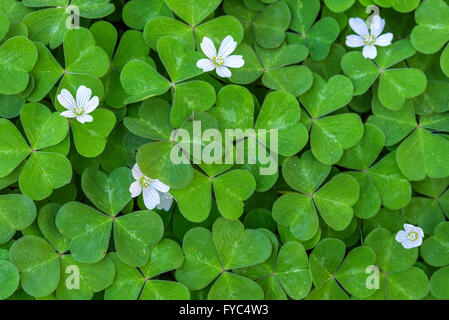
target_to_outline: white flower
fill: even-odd
[[[208,72],[216,69],[216,71],[219,76],[224,78],[231,77],[232,74],[229,68],[238,68],[242,67],[245,63],[241,55],[231,55],[237,47],[237,42],[235,42],[232,36],[227,36],[221,44],[219,49],[218,54],[214,45],[211,39],[204,37],[201,44],[201,48],[204,53],[209,59],[200,59],[197,63],[197,67],[203,69],[203,72]]]
[[[166,193],[159,192],[160,198],[160,202],[158,206],[157,207],[158,210],[164,210],[168,212],[170,209],[172,205],[173,201],[173,196],[168,192],[164,192]]]
[[[393,38],[393,33],[388,33],[381,35],[383,31],[385,24],[385,20],[376,14],[372,19],[370,28],[371,32],[369,32],[367,24],[360,18],[353,18],[349,19],[349,24],[352,29],[358,34],[356,35],[351,35],[347,36],[346,41],[346,45],[349,47],[363,47],[362,53],[365,58],[374,59],[377,55],[377,51],[376,46],[386,47],[390,45]]]
[[[91,99],[92,94],[92,90],[84,86],[80,86],[77,91],[76,98],[76,102],[71,93],[66,89],[62,89],[60,94],[56,97],[61,105],[68,110],[61,113],[61,116],[68,118],[76,118],[80,123],[91,122],[93,121],[93,117],[89,113],[93,112],[97,108],[99,104],[99,99],[96,95]]]
[[[159,192],[164,193],[169,191],[170,187],[164,184],[158,180],[149,178],[142,173],[137,163],[133,166],[132,172],[133,176],[136,181],[131,184],[129,190],[133,198],[138,197],[143,192],[143,197],[144,203],[147,209],[152,210],[161,203],[161,201]]]
[[[401,243],[404,248],[409,249],[416,247],[418,247],[422,244],[422,240],[424,236],[423,230],[419,227],[414,226],[409,224],[404,224],[404,228],[405,230],[406,231],[402,230],[397,233],[395,238],[397,242]]]

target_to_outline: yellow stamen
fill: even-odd
[[[374,35],[366,35],[364,38],[363,44],[364,43],[366,45],[370,46],[375,44],[376,42],[376,37],[375,39]]]
[[[213,62],[214,66],[218,67],[222,67],[224,65],[224,61],[223,57],[219,56],[217,57],[213,57]]]
[[[408,233],[407,237],[410,241],[414,241],[418,240],[419,237],[417,232],[413,231],[412,231]]]
[[[147,188],[151,185],[152,179],[148,178],[147,177],[142,175],[139,179],[139,183],[143,188]]]
[[[85,112],[84,108],[80,106],[75,106],[77,107],[74,107],[73,111],[76,116],[82,116]]]

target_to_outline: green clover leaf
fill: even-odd
[[[410,202],[412,191],[409,181],[404,177],[396,163],[395,153],[393,152],[387,155],[378,162],[374,164],[383,148],[385,141],[385,137],[381,130],[375,126],[370,124],[365,124],[364,137],[357,145],[350,149],[346,150],[342,158],[339,162],[341,166],[352,169],[360,170],[360,172],[347,172],[357,180],[361,188],[360,194],[363,195],[354,207],[356,216],[363,218],[370,218],[376,215],[382,205],[391,210],[396,210],[405,206]]]
[[[162,237],[163,233],[163,224],[161,218],[155,213],[151,211],[139,211],[123,215],[117,218],[114,216],[106,215],[84,204],[77,202],[67,202],[59,211],[56,218],[56,225],[65,238],[70,240],[68,247],[77,261],[84,263],[96,263],[106,256],[112,229],[113,228],[115,244],[120,259],[126,263],[133,266],[141,266],[147,263],[151,252],[150,248],[157,244]]]
[[[208,217],[211,210],[212,198],[212,186],[215,196],[219,211],[226,219],[238,219],[243,213],[244,206],[243,201],[248,199],[252,194],[256,188],[256,184],[253,175],[246,170],[236,169],[225,173],[219,172],[216,176],[208,177],[195,170],[192,182],[185,189],[177,190],[172,190],[172,194],[178,202],[181,213],[190,221],[197,222],[202,222]]]
[[[26,158],[31,152],[31,148],[27,144],[20,133],[14,125],[8,120],[4,119],[0,119],[0,135],[1,139],[0,150],[2,157],[2,161],[0,161],[0,176],[4,177],[11,173]]]
[[[352,7],[355,1],[356,0],[341,0],[343,1],[335,0],[324,0],[325,5],[333,12],[338,13],[344,12],[345,11],[351,7]]]
[[[86,264],[77,262],[71,255],[65,255],[60,259],[61,271],[61,276],[59,284],[56,290],[56,297],[60,300],[89,300],[93,298],[94,293],[101,292],[113,283],[116,271],[112,260],[107,257],[95,264]],[[65,283],[70,280],[68,271],[73,269],[75,265],[78,269],[81,276],[80,279],[79,290],[70,290]]]
[[[131,195],[127,187],[134,181],[130,168],[118,168],[111,172],[109,176],[100,170],[93,168],[89,168],[83,172],[81,184],[83,191],[96,207],[112,216],[117,215],[126,205],[131,199]]]
[[[38,49],[39,58],[31,74],[35,77],[36,84],[30,96],[32,101],[40,101],[47,95],[58,80],[63,76],[59,84],[58,93],[64,88],[69,90],[73,95],[80,85],[84,85],[92,89],[94,94],[102,98],[104,91],[103,86],[99,78],[105,75],[109,67],[109,60],[107,55],[104,50],[97,46],[93,34],[88,29],[82,28],[69,30],[64,37],[64,47],[65,69],[63,69],[47,48],[37,42],[36,45]],[[58,111],[66,110],[57,101],[55,105]]]
[[[94,119],[93,122],[81,124],[79,121],[71,121],[74,142],[76,149],[82,156],[89,157],[95,157],[101,154],[104,150],[106,148],[107,138],[111,132],[115,125],[116,121],[115,115],[110,111],[106,109],[98,109],[90,113]]]
[[[449,263],[448,255],[449,249],[449,223],[446,221],[437,225],[433,231],[433,235],[424,241],[421,251],[422,256],[424,260],[430,265],[439,267],[448,265]]]
[[[443,300],[447,300],[449,296],[447,289],[447,285],[449,282],[449,267],[445,267],[438,270],[433,274],[430,280],[430,289],[433,296],[439,299]]]
[[[353,94],[353,86],[351,81],[346,77],[340,75],[332,76],[326,83],[318,74],[314,74],[314,78],[313,87],[304,94],[300,96],[300,100],[304,107],[308,111],[312,118],[317,118],[322,117],[337,110],[338,110],[346,105],[351,101]]]
[[[392,110],[398,110],[402,108],[407,100],[418,96],[425,91],[427,83],[427,79],[425,75],[421,70],[412,68],[390,68],[405,59],[412,57],[415,53],[409,40],[401,40],[388,47],[378,49],[379,53],[375,60],[366,60],[360,52],[348,52],[341,61],[343,72],[353,81],[355,90],[354,94],[359,95],[365,93],[379,76],[378,96],[381,103],[386,107]]]
[[[11,260],[21,273],[21,285],[28,294],[39,297],[45,296],[53,292],[58,287],[60,273],[59,256],[53,249],[44,239],[34,236],[26,236],[15,242],[11,248],[10,254]]]
[[[418,248],[408,249],[404,249],[401,244],[395,240],[395,235],[393,235],[387,230],[383,228],[377,228],[368,235],[365,240],[365,244],[369,247],[373,249],[376,254],[376,264],[384,274],[384,278],[380,284],[380,288],[373,296],[373,298],[388,299],[395,300],[402,299],[411,300],[424,298],[429,291],[429,281],[425,273],[420,269],[414,266],[418,256]]]
[[[234,85],[229,85],[224,87],[219,91],[215,108],[211,109],[210,113],[218,120],[220,127],[228,129],[240,129],[244,130],[253,127],[254,119],[254,100],[249,91],[245,87]]]
[[[204,288],[216,279],[209,292],[208,299],[252,299],[263,298],[263,290],[258,284],[249,279],[230,272],[231,269],[247,267],[258,264],[264,261],[271,255],[272,247],[269,238],[260,231],[250,229],[244,230],[243,224],[238,221],[231,221],[219,217],[214,224],[211,232],[201,227],[194,228],[187,232],[184,238],[182,247],[185,255],[185,261],[182,267],[176,270],[176,279],[192,290],[198,290]]]
[[[15,265],[8,261],[0,258],[0,279],[2,283],[2,287],[0,290],[0,299],[2,300],[7,298],[13,294],[19,286],[20,282],[20,275],[18,270]]]
[[[283,92],[273,92],[266,96],[255,125],[254,127],[256,131],[263,129],[267,131],[272,130],[277,130],[279,143],[278,148],[278,154],[285,156],[290,156],[295,154],[301,150],[306,144],[308,139],[307,135],[307,131],[303,124],[299,122],[301,113],[297,100],[290,94]],[[267,140],[265,144],[270,145],[269,140]]]
[[[411,133],[417,126],[413,103],[408,101],[404,106],[404,107],[397,111],[393,111],[382,106],[377,98],[373,97],[372,104],[372,115],[370,115],[367,122],[373,124],[383,131],[385,138],[385,145],[390,146],[394,145],[401,141]]]
[[[402,142],[397,151],[397,162],[399,167],[406,177],[412,180],[421,180],[427,176],[433,178],[442,178],[448,176],[449,172],[449,165],[446,165],[446,160],[449,155],[449,141],[442,136],[433,133],[425,129],[426,125],[424,122],[422,126],[420,125]]]
[[[261,264],[245,268],[235,270],[236,273],[257,281],[263,287],[265,294],[265,298],[281,299],[286,300],[288,296],[296,300],[304,298],[310,290],[312,285],[312,281],[308,267],[308,258],[305,249],[300,243],[292,241],[286,243],[278,250],[278,241],[274,235],[266,230],[260,230],[265,233],[272,241],[273,249],[272,255],[268,260]]]
[[[317,232],[319,225],[317,211],[320,212],[321,216],[330,227],[338,231],[344,230],[349,224],[353,217],[353,211],[352,206],[357,202],[359,195],[359,186],[356,180],[351,176],[344,174],[338,175],[333,178],[327,183],[320,187],[330,173],[330,166],[326,166],[315,159],[310,151],[303,153],[302,158],[294,157],[287,158],[284,163],[282,170],[284,178],[289,186],[301,193],[288,193],[279,198],[273,205],[273,217],[277,222],[285,227],[289,227],[292,234],[298,239],[302,241],[310,240]]]
[[[0,15],[0,40],[4,38],[8,31],[10,27],[10,23],[7,15],[3,12],[1,12]]]
[[[183,1],[175,0],[165,0],[165,2],[170,9],[178,16],[191,25],[195,26],[201,22],[212,13],[220,4],[221,0],[215,0],[211,1],[203,0],[196,1],[192,0]]]
[[[140,59],[150,64],[153,62],[149,56],[150,49],[144,41],[142,33],[134,30],[128,30],[122,35],[116,50],[114,51],[117,41],[117,31],[113,25],[102,21],[100,21],[91,26],[90,30],[93,34],[98,45],[103,48],[111,60],[111,64],[108,72],[102,79],[105,90],[105,104],[113,108],[123,108],[128,95],[120,82],[120,73],[128,62],[135,59]],[[110,39],[105,39],[105,34],[111,34]]]
[[[65,71],[60,65],[47,48],[41,44],[36,43],[38,50],[39,58],[32,72],[36,83],[29,97],[30,101],[40,101],[47,95],[58,80],[62,76],[56,95],[60,93],[62,89],[68,90],[72,96],[76,96],[77,91],[80,86],[86,86],[92,89],[93,94],[98,96],[101,99],[104,93],[104,88],[100,78],[108,72],[109,66],[109,59],[105,51],[96,44],[94,36],[88,29],[82,28],[68,31],[65,35],[64,40]],[[74,141],[77,149],[80,154],[86,157],[95,157],[102,153],[106,144],[106,139],[113,128],[116,121],[113,113],[104,109],[97,109],[92,114],[95,121],[82,125],[76,121],[72,123]],[[60,103],[58,99],[55,99],[55,106],[58,111],[62,111],[66,110]]]
[[[290,18],[291,14],[288,5],[281,1],[269,5],[264,8],[260,14],[256,17],[252,23],[252,26],[255,39],[260,46],[264,48],[276,48],[283,43],[286,36],[285,32],[288,28],[290,24]]]
[[[243,27],[239,20],[233,16],[229,15],[225,15],[212,19],[200,25],[201,21],[191,24],[187,21],[188,25],[171,17],[157,16],[150,19],[145,26],[144,31],[144,38],[150,48],[156,50],[159,39],[165,36],[170,36],[176,38],[184,46],[186,50],[193,50],[200,47],[203,38],[208,36],[217,46],[226,36],[231,35],[236,42],[241,43],[244,33]],[[193,2],[193,0],[188,0]]]
[[[60,206],[53,203],[43,206],[38,215],[38,223],[39,229],[48,241],[33,235],[27,235],[14,243],[10,251],[11,260],[21,272],[22,286],[27,293],[36,297],[44,297],[55,291],[56,298],[61,299],[88,300],[92,299],[94,293],[102,291],[113,282],[115,275],[115,269],[113,263],[108,257],[95,264],[88,264],[80,263],[67,253],[67,240],[62,237],[55,224],[55,219]],[[76,284],[70,278],[79,271],[79,286],[77,290],[69,289]],[[30,254],[23,254],[29,250]]]
[[[19,178],[19,185],[22,192],[34,200],[42,200],[49,196],[53,191],[69,183],[72,177],[72,169],[70,163],[61,150],[55,149],[55,146],[59,146],[67,136],[68,126],[66,121],[57,114],[52,112],[42,104],[32,103],[24,106],[21,110],[21,118],[23,127],[31,146],[27,145],[23,138],[14,125],[4,118],[0,125],[5,129],[1,131],[3,136],[1,148],[7,155],[2,159],[0,167],[2,170],[1,175],[5,176],[9,174],[23,161],[30,155],[21,172]],[[14,148],[9,144],[15,144]],[[14,149],[14,153],[9,151]]]
[[[313,81],[313,74],[310,69],[304,66],[299,66],[295,65],[272,70],[268,71],[263,75],[262,80],[263,84],[267,87],[274,90],[284,91],[289,93],[297,97],[306,92],[311,88]]]
[[[328,238],[321,241],[313,250],[309,258],[309,265],[315,289],[314,288],[306,298],[310,300],[321,299],[340,299],[344,300],[350,298],[342,288],[357,298],[365,298],[370,296],[375,292],[367,287],[365,283],[366,277],[365,271],[367,267],[374,264],[376,257],[375,252],[367,246],[358,247],[350,251],[345,258],[345,253],[346,249],[344,243],[340,240],[332,238]]]
[[[449,27],[446,23],[447,21],[446,17],[449,17],[449,7],[443,0],[425,0],[416,11],[415,18],[418,25],[413,28],[411,38],[413,45],[418,51],[428,54],[434,53],[441,49],[448,40],[447,31]],[[430,33],[432,36],[428,37]]]
[[[445,221],[445,217],[438,201],[434,201],[436,200],[423,197],[413,197],[408,205],[402,209],[402,214],[405,219],[409,222],[418,225],[422,228],[426,235],[432,235],[437,225],[442,222]]]
[[[342,114],[327,116],[323,118],[313,120],[310,135],[311,150],[316,158],[323,163],[329,165],[337,163],[343,155],[345,150],[353,147],[362,139],[364,128],[360,118],[356,113],[344,113]],[[352,132],[350,133],[344,129],[352,127]]]
[[[11,194],[9,195],[0,195],[0,219],[1,223],[0,232],[0,243],[3,244],[8,242],[14,235],[17,230],[23,230],[33,223],[36,217],[36,207],[33,201],[26,196],[22,195]]]
[[[419,0],[375,0],[375,3],[383,7],[393,7],[396,11],[405,13],[413,10],[417,8],[419,5],[421,1]]]
[[[133,60],[126,64],[121,73],[120,80],[125,90],[130,96],[125,101],[125,103],[132,103],[144,100],[154,96],[160,95],[166,92],[170,87],[170,82],[162,76],[151,65],[141,60],[137,59]]]
[[[30,73],[35,65],[38,58],[38,52],[35,45],[28,39],[22,36],[17,36],[8,40],[0,46],[0,75],[1,73],[0,82],[0,94],[11,95],[19,93],[25,90],[30,80]]]
[[[164,94],[170,87],[174,88],[173,108],[171,114],[171,124],[175,127],[179,127],[184,120],[195,111],[204,111],[210,108],[215,102],[215,92],[213,87],[209,83],[197,80],[198,81],[183,82],[201,74],[202,70],[196,66],[196,62],[201,59],[202,55],[198,52],[194,51],[185,51],[181,42],[172,37],[165,36],[159,39],[157,46],[159,55],[172,81],[168,81],[155,70],[155,68],[140,60],[133,60],[126,64],[121,74],[121,81],[124,88],[130,96],[124,103],[136,102],[144,100],[154,96]]]
[[[123,8],[123,21],[130,27],[135,29],[142,30],[147,22],[152,18],[157,16],[161,16],[172,17],[173,15],[163,0],[134,0],[127,2]]]
[[[178,148],[172,139],[172,134],[173,128],[170,123],[170,105],[162,99],[155,98],[145,101],[139,108],[139,113],[138,117],[127,117],[124,121],[125,126],[133,133],[139,136],[158,141],[148,143],[143,145],[138,149],[137,160],[139,167],[145,175],[154,179],[158,179],[173,188],[178,189],[185,188],[191,181],[193,177],[193,170],[190,164],[182,161],[178,164],[173,163],[170,158],[171,153],[173,148]],[[188,159],[182,154],[183,159]]]
[[[181,43],[174,38],[166,36],[158,40],[157,47],[158,53],[170,77],[173,82],[180,82],[192,78],[201,74],[202,70],[196,66],[196,62],[203,57],[201,53],[194,51],[185,51],[185,50]]]
[[[116,253],[110,253],[109,255],[116,265],[117,271],[117,278],[113,285],[108,288],[105,292],[105,300],[112,300],[186,300],[190,299],[190,292],[185,286],[177,282],[164,280],[154,279],[158,275],[178,268],[183,264],[184,258],[182,251],[178,244],[174,240],[165,239],[160,242],[152,249],[150,258],[147,264],[139,268],[135,268],[123,263]]]
[[[31,12],[25,17],[23,21],[29,29],[30,37],[33,41],[37,41],[41,42],[45,45],[49,45],[51,49],[57,48],[61,44],[68,29],[66,25],[67,20],[72,12],[66,8],[70,5],[79,8],[79,16],[86,18],[99,18],[107,16],[112,13],[115,9],[114,5],[110,3],[110,0],[58,0],[54,1],[30,0],[24,0],[23,5],[30,7],[56,7]]]
[[[10,254],[11,260],[17,267],[21,275],[21,284],[26,293],[36,297],[43,297],[47,296],[56,290],[56,296],[60,299],[72,299],[76,300],[83,299],[90,300],[93,296],[94,292],[102,291],[112,283],[115,275],[115,269],[111,260],[106,258],[98,263],[92,264],[82,264],[73,259],[71,255],[63,255],[62,253],[56,252],[48,242],[41,238],[33,235],[28,235],[15,242],[11,248]],[[66,285],[70,272],[66,273],[67,270],[73,270],[75,266],[81,275],[79,290],[69,290]]]

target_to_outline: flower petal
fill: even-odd
[[[143,177],[143,174],[140,169],[137,163],[133,166],[132,170],[132,174],[135,180],[139,180],[142,175]]]
[[[80,117],[83,118],[83,123],[93,122],[91,121],[93,121],[93,117],[91,115],[84,113],[86,114],[84,114]]]
[[[85,123],[84,117],[82,116],[77,116],[76,119],[77,121],[83,124]]]
[[[423,230],[419,227],[415,227],[415,229],[418,234],[420,238],[424,238],[424,234]]]
[[[92,112],[98,107],[99,103],[99,98],[96,96],[95,96],[88,102],[87,103],[85,107],[85,111],[86,113],[90,113]]]
[[[144,188],[143,191],[143,197],[144,203],[147,209],[150,210],[154,209],[160,202],[160,200],[159,193],[155,190],[153,188],[149,187],[150,188]]]
[[[214,45],[212,41],[212,40],[207,37],[203,37],[203,39],[200,45],[203,52],[209,59],[213,59],[217,55],[215,46]]]
[[[423,241],[422,238],[418,238],[418,239],[414,241],[414,247],[418,247],[421,246]]]
[[[385,34],[380,36],[376,38],[375,46],[376,45],[383,47],[391,45],[391,43],[393,38],[393,34],[391,33],[387,33]]]
[[[416,246],[415,243],[417,241],[414,242],[407,239],[406,241],[402,242],[402,246],[406,249],[411,249],[415,247]]]
[[[219,49],[218,54],[219,57],[225,58],[227,57],[234,52],[237,46],[237,42],[235,41],[234,40],[232,36],[227,36],[222,42]]]
[[[369,32],[366,24],[365,21],[360,18],[350,18],[349,20],[349,24],[352,29],[360,36],[363,38],[368,35],[369,35]]]
[[[404,224],[403,226],[406,233],[408,233],[415,230],[415,226],[414,226],[410,224]]]
[[[226,67],[217,67],[216,70],[217,74],[221,77],[224,78],[228,78],[232,76],[232,74],[230,70]]]
[[[169,211],[172,205],[173,201],[173,197],[168,193],[160,193],[160,202],[158,206],[157,205],[157,209],[162,210]]]
[[[130,186],[129,190],[131,194],[132,198],[138,197],[141,193],[142,192],[142,188],[138,181],[134,181]]]
[[[227,67],[234,68],[238,68],[242,67],[245,63],[242,56],[240,55],[234,55],[224,58],[224,66]]]
[[[160,181],[155,179],[156,180],[152,180],[151,184],[151,188],[152,187],[159,191],[164,193],[169,191],[170,189],[171,188]]]
[[[200,59],[197,63],[197,67],[203,70],[203,72],[207,72],[211,71],[215,69],[215,67],[212,60],[208,59]]]
[[[409,232],[411,231],[416,232],[416,233],[418,236],[418,238],[422,238],[424,237],[424,233],[422,229],[423,228],[417,227],[419,226],[408,225],[409,231]]]
[[[57,97],[57,99],[61,105],[65,108],[69,110],[73,110],[76,106],[76,103],[71,93],[66,89],[62,89],[60,94]]]
[[[401,230],[396,234],[395,238],[397,242],[401,243],[407,240],[407,233],[403,230]]]
[[[358,47],[364,46],[364,39],[357,35],[350,35],[346,37],[346,46],[351,47],[353,48]]]
[[[68,111],[65,111],[59,114],[62,116],[68,118],[74,118],[77,116],[70,110],[66,110]]]
[[[91,89],[90,89],[85,86],[80,86],[77,91],[76,98],[77,105],[82,107],[85,109],[87,104],[91,97],[92,93]]]
[[[362,51],[364,57],[368,59],[374,59],[377,55],[377,50],[375,46],[373,45],[369,45],[371,46],[364,46],[363,50]]]
[[[379,15],[375,15],[372,19],[370,28],[371,30],[371,35],[375,37],[376,38],[382,33],[385,26],[385,20],[380,17]]]

